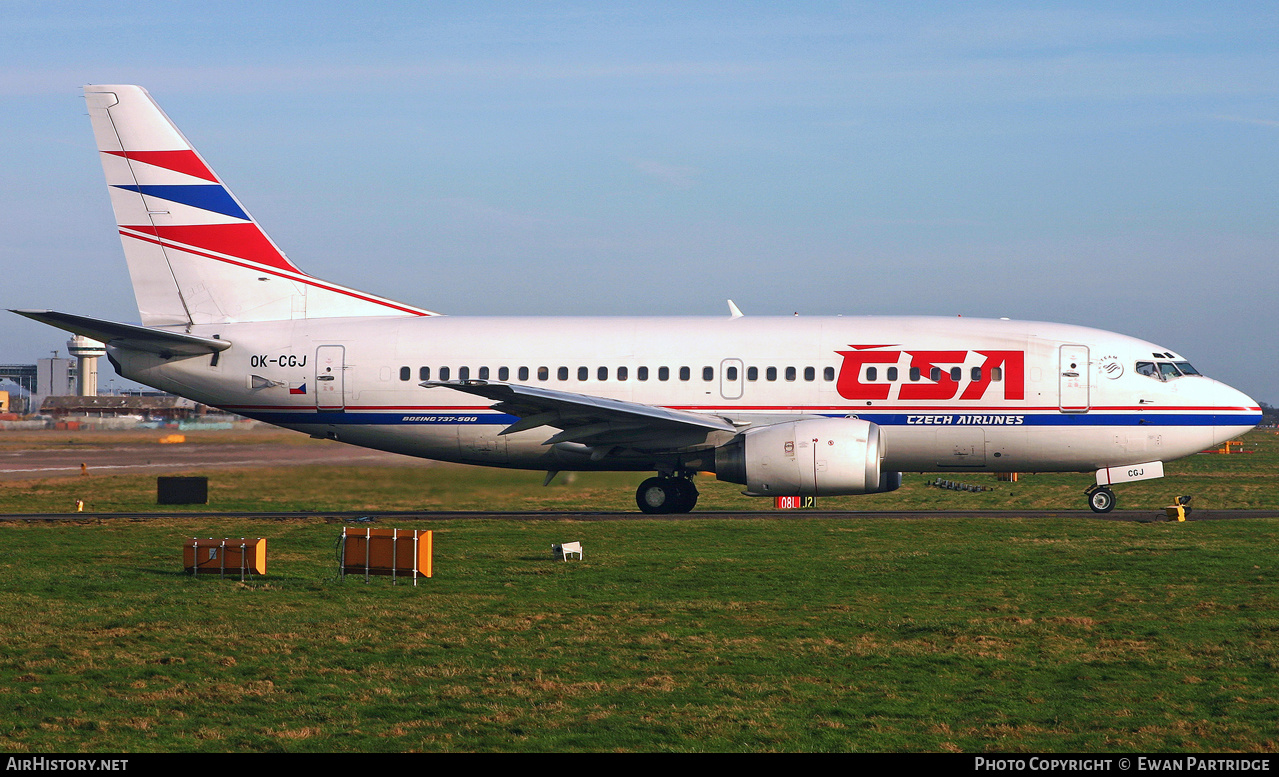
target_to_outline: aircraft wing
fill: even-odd
[[[736,425],[721,417],[625,401],[523,385],[469,380],[465,381],[429,381],[419,384],[428,388],[443,387],[493,400],[492,409],[518,416],[520,420],[504,429],[499,434],[509,434],[548,425],[561,430],[544,443],[574,442],[592,446],[613,445],[632,445],[677,448],[704,437],[711,432],[737,432]]]
[[[230,341],[203,337],[142,326],[122,323],[48,310],[10,310],[20,315],[110,345],[127,349],[155,353],[165,358],[198,356],[219,352],[232,346]]]

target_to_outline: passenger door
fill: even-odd
[[[315,396],[317,411],[345,411],[344,392],[344,345],[324,345],[317,348],[315,368]]]
[[[1061,345],[1059,353],[1059,407],[1061,412],[1084,413],[1090,409],[1090,392],[1089,387],[1090,379],[1089,350],[1087,346],[1079,345]]]

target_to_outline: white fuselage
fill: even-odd
[[[545,444],[555,429],[537,428],[501,436],[517,417],[493,411],[488,400],[443,387],[423,388],[420,382],[464,379],[523,384],[729,418],[741,428],[800,417],[855,416],[880,425],[886,471],[1083,471],[1183,457],[1248,430],[1261,420],[1257,403],[1231,387],[1198,375],[1162,377],[1138,373],[1138,363],[1185,361],[1158,345],[1101,330],[1041,322],[911,317],[561,318],[410,316],[400,318],[315,319],[194,326],[189,333],[233,342],[219,355],[169,359],[115,348],[113,355],[123,376],[255,419],[340,441],[439,460],[543,470],[598,469],[645,470],[671,455],[652,456],[640,445],[597,460],[581,444]],[[723,444],[732,434],[711,431],[686,443],[685,465],[710,467],[695,454]]]

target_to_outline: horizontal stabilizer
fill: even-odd
[[[20,315],[119,348],[154,353],[167,358],[177,356],[186,357],[210,354],[222,351],[232,346],[230,341],[210,338],[122,323],[48,310],[10,310]]]

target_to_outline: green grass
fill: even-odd
[[[1274,751],[1279,745],[1279,598],[1274,556],[1279,519],[1136,523],[1075,518],[1027,519],[1007,518],[906,520],[858,518],[793,520],[790,513],[747,521],[404,520],[380,525],[436,530],[436,577],[417,587],[337,578],[334,544],[341,526],[315,518],[259,521],[186,517],[0,525],[0,748],[8,752],[279,751]],[[291,468],[212,472],[212,510],[631,509],[635,475],[583,475],[543,490],[539,474],[463,468]],[[1258,432],[1246,438],[1254,454],[1195,457],[1169,466],[1168,479],[1120,487],[1121,506],[1161,507],[1176,493],[1194,493],[1197,507],[1274,506],[1279,436]],[[1015,492],[957,493],[927,488],[918,474],[897,494],[823,501],[822,507],[1006,507],[1016,502],[1079,510],[1087,475],[1039,475],[1006,485],[977,474],[964,479]],[[89,477],[0,485],[0,511],[42,511],[86,493],[94,510],[154,510],[154,476]],[[181,573],[181,543],[194,536],[268,536],[268,575],[253,581],[194,579]],[[736,494],[738,487],[703,478],[703,507],[768,507]],[[584,561],[551,561],[552,542],[583,541]]]
[[[366,467],[308,466],[187,472],[210,476],[210,504],[184,510],[307,511],[411,510],[574,510],[635,511],[634,490],[649,473],[563,473],[550,487],[542,488],[543,473],[443,465],[438,467]],[[1272,431],[1257,431],[1245,436],[1247,453],[1198,455],[1166,464],[1166,478],[1115,486],[1120,509],[1149,509],[1152,515],[1178,495],[1191,494],[1197,509],[1279,508],[1279,491],[1273,484],[1279,469],[1279,436]],[[981,493],[955,492],[927,486],[939,476],[907,473],[901,490],[887,494],[820,498],[819,508],[837,510],[977,509],[981,510],[1086,509],[1083,490],[1095,481],[1091,473],[1026,474],[1016,483],[1000,482],[992,474],[974,473],[947,474],[945,478],[993,488]],[[84,500],[86,512],[179,512],[183,510],[155,505],[155,475],[88,476],[0,483],[0,513],[73,512],[77,500]],[[704,474],[696,479],[702,495],[697,510],[772,510],[771,500],[741,497],[742,486],[718,481]],[[289,433],[275,433],[277,438],[300,444],[337,445]],[[93,436],[81,434],[65,445],[99,444]],[[203,433],[202,442],[218,439],[215,433]]]
[[[1136,524],[1069,519],[660,521],[602,522],[476,520],[435,523],[437,576],[418,587],[337,577],[332,545],[340,529],[319,519],[267,522],[160,519],[3,527],[0,747],[9,752],[111,751],[792,750],[871,751],[1265,751],[1279,746],[1279,600],[1273,556],[1279,520]],[[252,582],[187,577],[180,573],[180,543],[189,536],[269,536],[269,575]],[[548,546],[572,538],[584,542],[584,562],[553,562]]]

